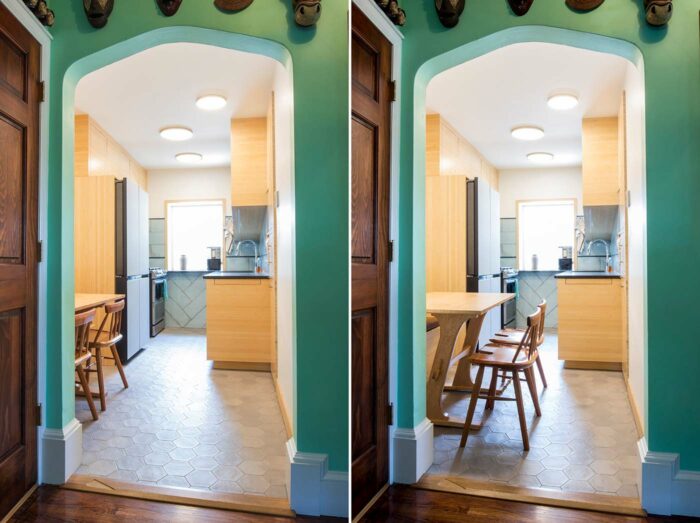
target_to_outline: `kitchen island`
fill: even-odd
[[[624,306],[625,280],[619,273],[567,271],[556,275],[557,285],[559,325],[558,330],[558,355],[560,360],[565,360],[565,368],[616,370],[621,370],[626,357],[625,336],[625,318],[626,310]]]
[[[273,344],[273,281],[269,275],[262,273],[215,271],[203,276],[206,286],[207,323],[206,327],[207,345],[207,359],[214,362],[214,368],[221,369],[252,370],[269,371],[271,367]]]

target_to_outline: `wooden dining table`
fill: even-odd
[[[75,312],[77,313],[96,308],[100,308],[107,304],[112,303],[118,300],[126,298],[124,294],[101,294],[79,293],[75,293]]]
[[[484,318],[489,311],[514,298],[515,294],[503,293],[437,292],[427,293],[426,310],[439,321],[440,335],[427,384],[427,416],[436,426],[463,427],[466,418],[449,415],[443,407],[443,392],[447,390],[461,392],[470,392],[474,385],[471,376],[471,365],[468,359],[476,350]],[[464,342],[461,347],[454,347],[462,326],[467,323]],[[449,369],[457,363],[456,372],[451,386],[445,386]],[[472,427],[478,429],[480,424]]]

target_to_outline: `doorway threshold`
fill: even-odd
[[[294,518],[297,514],[291,509],[287,499],[246,494],[220,493],[186,488],[155,486],[131,483],[94,476],[73,474],[61,488],[86,492],[98,493],[130,498],[159,502],[258,514]]]
[[[425,490],[462,494],[481,497],[556,507],[592,511],[631,516],[646,517],[646,513],[642,508],[638,498],[589,493],[567,492],[543,489],[519,487],[491,482],[473,480],[458,476],[432,475],[426,475],[412,487]]]

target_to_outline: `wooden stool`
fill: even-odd
[[[494,337],[489,340],[492,343],[509,346],[515,349],[520,345],[525,334],[525,330],[519,329],[503,329],[495,333]],[[544,341],[544,321],[547,305],[547,301],[543,299],[538,308],[542,310],[543,320],[540,325],[537,335],[537,346],[540,347]],[[538,369],[544,388],[548,386],[539,352],[536,362]]]
[[[487,399],[486,408],[492,409],[495,401],[516,401],[524,450],[529,451],[529,441],[522,394],[520,373],[524,374],[524,379],[528,385],[537,416],[541,416],[533,368],[538,357],[537,340],[537,333],[544,316],[542,309],[538,308],[537,312],[527,318],[528,326],[521,342],[514,354],[512,349],[506,346],[489,344],[480,349],[469,358],[470,364],[478,366],[478,370],[475,385],[472,390],[471,397],[459,447],[465,447],[478,399]],[[500,371],[511,374],[515,392],[515,398],[507,398],[496,394],[496,381]],[[481,389],[484,373],[486,366],[492,369],[491,383],[487,395],[481,395]]]
[[[98,414],[93,400],[85,370],[91,363],[92,354],[89,348],[89,334],[90,326],[95,316],[95,309],[75,315],[75,368],[78,378],[76,385],[81,388],[87,400],[93,419],[98,420]]]
[[[123,337],[121,331],[122,317],[125,306],[125,300],[120,300],[111,304],[106,304],[104,308],[106,313],[96,333],[93,341],[89,343],[89,348],[93,352],[96,362],[96,370],[89,368],[88,373],[96,372],[98,377],[99,394],[102,412],[106,410],[106,394],[104,380],[103,359],[113,359],[118,370],[125,388],[128,388],[128,382],[117,350],[116,345]],[[112,357],[103,355],[103,349],[108,349]]]

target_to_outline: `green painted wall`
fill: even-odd
[[[348,248],[348,49],[347,40],[348,9],[344,2],[325,1],[323,15],[316,29],[300,29],[294,23],[290,0],[258,0],[243,12],[232,14],[219,12],[210,0],[185,0],[178,14],[170,18],[162,16],[154,0],[118,0],[106,28],[97,31],[87,23],[80,0],[51,0],[51,7],[56,13],[56,23],[52,30],[50,145],[48,213],[48,316],[47,427],[60,428],[74,417],[72,346],[73,333],[72,320],[74,281],[73,244],[73,190],[72,167],[73,97],[75,84],[83,74],[151,46],[170,41],[193,41],[263,53],[293,67],[295,116],[296,294],[296,400],[295,440],[299,451],[329,454],[329,469],[347,471],[348,437]]]
[[[668,28],[651,28],[643,19],[643,0],[609,0],[596,10],[585,14],[573,12],[560,0],[536,0],[528,15],[520,18],[512,15],[505,0],[468,0],[459,25],[450,31],[439,24],[432,1],[405,2],[409,20],[403,30],[401,162],[399,210],[400,219],[399,298],[398,425],[411,428],[425,418],[425,371],[424,191],[423,168],[413,169],[424,162],[424,152],[413,148],[424,135],[423,92],[431,76],[454,57],[489,49],[488,36],[516,26],[547,26],[605,35],[637,45],[643,56],[646,80],[648,267],[648,444],[651,451],[681,453],[681,468],[700,471],[700,449],[695,442],[700,429],[700,380],[696,379],[700,368],[700,346],[687,338],[688,327],[695,324],[697,313],[696,297],[700,291],[700,285],[687,276],[695,272],[700,253],[700,133],[700,73],[699,0],[679,0],[674,3],[675,14]],[[459,48],[480,41],[468,51]],[[580,35],[570,41],[581,41]]]

